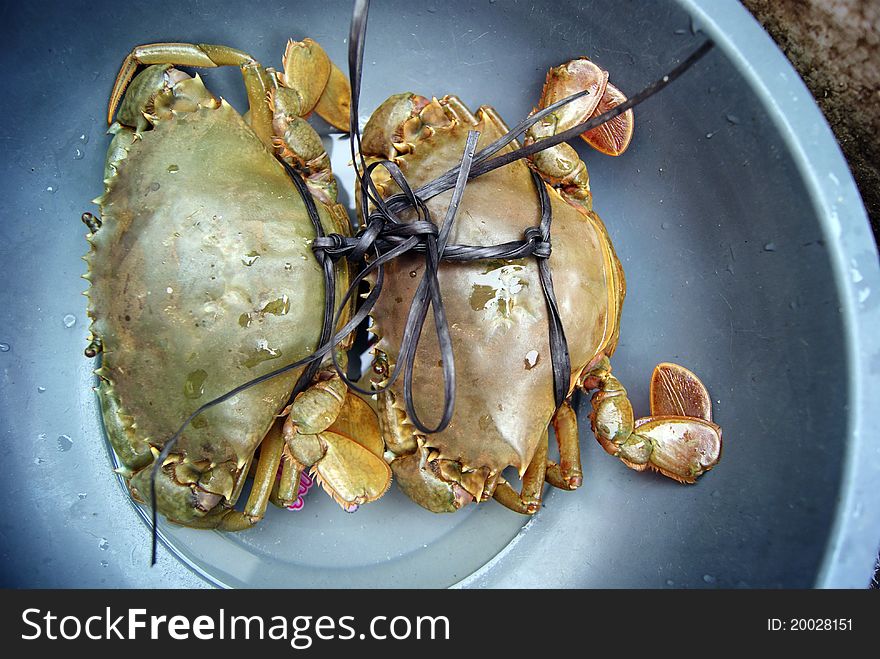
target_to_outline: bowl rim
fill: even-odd
[[[870,405],[880,399],[880,369],[870,367],[870,361],[880,359],[880,304],[867,304],[871,294],[880,295],[880,265],[876,245],[860,194],[835,136],[799,74],[753,16],[738,2],[719,3],[715,0],[678,0],[692,15],[759,94],[794,159],[796,167],[806,183],[824,235],[840,300],[847,352],[849,408],[846,412],[846,426],[849,430],[839,500],[832,529],[815,585],[824,588],[866,588],[873,574],[880,542],[880,499],[872,495],[880,469],[880,448],[869,428]]]

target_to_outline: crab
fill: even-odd
[[[168,43],[139,46],[125,59],[110,97],[108,116],[112,137],[104,172],[105,191],[97,200],[101,216],[83,215],[89,228],[88,291],[91,339],[86,355],[102,354],[97,392],[106,431],[134,499],[149,500],[152,467],[166,441],[197,408],[237,386],[313,353],[321,333],[325,296],[323,272],[310,246],[317,232],[306,207],[313,201],[324,233],[351,233],[347,211],[336,202],[336,184],[321,139],[305,118],[313,110],[337,127],[347,127],[350,92],[346,79],[316,42],[288,42],[282,72],[263,67],[245,52],[223,46]],[[325,367],[291,403],[289,399],[302,368],[263,382],[194,417],[162,465],[155,483],[159,511],[171,521],[191,527],[242,530],[260,521],[270,500],[282,506],[295,502],[301,473],[307,468],[335,499],[348,508],[377,499],[390,485],[391,471],[383,459],[377,428],[333,370]],[[240,66],[250,109],[243,119],[228,103],[215,97],[200,80],[174,68],[179,65],[199,67]],[[279,158],[301,173],[310,195],[302,196]],[[234,508],[251,469],[255,479],[243,511]],[[348,286],[348,268],[340,263],[337,272],[338,295]]]
[[[545,483],[570,491],[583,484],[577,420],[569,399],[577,389],[593,390],[591,427],[604,449],[635,470],[653,469],[687,484],[717,464],[721,448],[721,429],[712,422],[709,395],[695,375],[683,367],[662,363],[655,372],[651,416],[636,421],[624,387],[611,373],[610,360],[618,343],[621,313],[626,288],[623,271],[603,222],[593,210],[587,168],[570,145],[563,143],[469,181],[449,240],[450,244],[489,245],[521,240],[524,229],[537,225],[541,215],[530,166],[543,177],[552,204],[552,268],[555,292],[570,353],[571,377],[567,400],[558,409],[554,397],[547,313],[535,259],[442,264],[439,275],[456,364],[456,403],[451,423],[439,433],[421,434],[406,413],[400,380],[387,388],[389,374],[399,354],[407,313],[425,262],[412,253],[387,264],[383,292],[372,314],[376,342],[372,377],[380,425],[396,481],[409,497],[432,512],[452,512],[469,503],[493,498],[514,511],[533,515],[540,507]],[[480,131],[478,150],[509,131],[495,109],[483,105],[474,115],[457,96],[429,99],[410,93],[392,95],[373,113],[363,132],[362,149],[368,164],[378,159],[393,159],[415,189],[459,164],[469,130]],[[625,96],[608,82],[608,73],[583,57],[549,70],[538,108],[542,109],[585,88],[590,93],[539,120],[525,134],[527,144],[566,130],[625,101]],[[436,341],[422,340],[417,351],[412,403],[422,418],[438,418],[443,408],[441,355]],[[581,137],[605,153],[619,156],[631,140],[633,121],[631,110]],[[372,176],[379,193],[386,198],[401,190],[383,169],[374,169]],[[444,217],[451,191],[426,201],[433,217]],[[548,461],[549,427],[554,429],[561,460]],[[512,466],[523,481],[518,492],[502,474]],[[423,334],[434,332],[430,314]]]

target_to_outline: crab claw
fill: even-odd
[[[694,373],[676,364],[662,363],[655,368],[651,384],[651,400],[652,416],[634,420],[632,408],[625,389],[617,379],[611,375],[608,360],[603,358],[583,379],[584,386],[597,389],[592,398],[591,426],[598,440],[607,453],[619,458],[629,467],[637,471],[642,471],[649,467],[679,482],[691,483],[718,463],[721,455],[722,433],[719,426],[711,422],[711,400],[705,387]]]
[[[283,433],[286,444],[295,464],[302,469],[309,468],[310,473],[330,496],[346,510],[378,499],[389,489],[391,480],[391,469],[383,458],[384,444],[381,438],[377,417],[367,403],[353,394],[347,393],[335,419],[323,428],[319,428],[314,422],[315,415],[303,415],[294,407],[284,424]],[[311,417],[311,423],[304,423],[304,416]],[[313,434],[303,433],[303,430],[314,430]],[[297,425],[298,419],[302,425]]]
[[[536,111],[541,110],[585,90],[586,94],[557,108],[532,125],[525,133],[524,144],[528,145],[548,138],[570,129],[623,103],[627,99],[619,90],[608,82],[608,73],[586,58],[579,58],[549,70]],[[586,167],[573,147],[564,142],[544,149],[530,156],[531,166],[572,205],[588,212],[592,210],[589,176]],[[582,133],[581,137],[597,150],[610,155],[620,155],[628,147],[633,131],[633,115],[631,109],[592,130]]]
[[[199,466],[172,455],[166,460],[155,481],[156,494],[158,507],[170,521],[192,527],[203,528],[217,528],[231,510],[229,502],[234,500],[238,470],[232,462],[211,466],[203,471]],[[132,475],[129,485],[133,497],[140,502],[150,502],[152,464]]]
[[[439,461],[430,459],[430,452],[421,439],[417,452],[397,457],[392,463],[393,472],[398,485],[411,499],[431,512],[454,512],[474,501],[474,496],[459,483],[462,477],[461,473],[455,474],[444,473],[443,466],[448,468],[452,465],[443,464]]]
[[[619,156],[628,148],[633,134],[634,126],[634,120],[633,111],[629,109],[612,119],[591,130],[582,133],[581,137],[595,149],[607,155]],[[591,117],[597,117],[613,109],[627,100],[626,96],[617,88],[609,82],[599,104]]]
[[[285,88],[294,92],[299,102],[299,106],[296,110],[296,115],[304,117],[314,109],[328,82],[331,68],[331,61],[321,46],[311,39],[307,38],[300,42],[289,40],[282,59],[283,67],[283,72],[276,73],[277,80]]]
[[[626,96],[608,80],[608,74],[587,58],[579,58],[553,68],[548,73],[539,104],[539,110],[585,89],[588,94],[560,108],[540,123],[543,127],[534,131],[533,135],[538,138],[558,133],[573,127],[591,118],[601,115],[626,101]],[[633,133],[634,121],[632,110],[627,111],[596,128],[581,134],[582,138],[595,149],[608,155],[621,155],[629,145]]]
[[[361,143],[362,150],[366,154],[392,159],[402,153],[409,153],[412,149],[412,143],[420,137],[422,128],[429,122],[422,120],[422,112],[431,105],[430,99],[408,92],[390,96],[374,111],[364,128]]]
[[[591,117],[599,105],[608,84],[608,73],[586,58],[579,58],[550,69],[547,74],[538,107],[542,109],[581,91],[587,91],[585,95],[560,107],[538,124],[543,126],[546,131],[552,127],[552,135],[573,127]]]
[[[329,124],[344,132],[349,132],[350,124],[351,87],[348,78],[336,65],[331,62],[331,71],[325,88],[315,107],[315,112]]]
[[[683,483],[694,483],[697,478],[714,467],[720,461],[722,445],[722,435],[721,428],[712,422],[692,417],[672,416],[638,418],[632,438],[647,442],[648,455],[642,464],[650,467],[668,477]],[[630,448],[621,451],[629,456],[635,456],[635,452]],[[626,462],[632,462],[627,458],[621,457]],[[627,465],[638,469],[634,464]]]
[[[705,386],[693,372],[679,365],[671,363],[661,363],[656,366],[652,376],[650,387],[651,416],[683,416],[700,418],[708,421],[712,421],[712,410],[711,399]]]
[[[284,89],[292,91],[296,98],[296,114],[302,118],[314,111],[331,125],[343,131],[348,132],[351,95],[351,89],[347,78],[341,70],[333,64],[321,46],[311,39],[307,38],[300,42],[289,40],[283,58],[283,73],[276,73],[278,82]]]
[[[330,496],[346,510],[378,499],[388,490],[391,480],[391,470],[385,461],[360,443],[355,438],[328,431],[315,436],[322,455],[311,468],[310,473]],[[295,457],[300,458],[296,452]]]

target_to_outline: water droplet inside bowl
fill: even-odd
[[[66,328],[70,328],[74,326],[76,322],[76,317],[72,314],[66,314],[62,320],[63,323]]]
[[[70,450],[73,446],[73,442],[70,436],[65,434],[63,434],[58,437],[58,447],[59,451],[66,452]]]
[[[11,348],[10,344],[6,343],[0,343],[0,352],[8,352],[12,349]]]
[[[184,395],[189,399],[195,399],[199,398],[204,394],[205,388],[205,382],[208,376],[207,372],[203,369],[199,369],[189,373],[184,384]]]

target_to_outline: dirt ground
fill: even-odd
[[[817,100],[845,153],[869,215],[876,238],[880,233],[880,0],[741,0],[774,39],[798,71]]]

